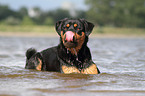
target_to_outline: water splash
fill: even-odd
[[[69,54],[69,50],[67,48],[67,54]]]

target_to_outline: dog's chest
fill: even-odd
[[[62,72],[66,74],[76,73],[87,74],[98,74],[97,68],[96,64],[91,64],[88,68],[84,68],[80,70],[74,66],[70,66],[62,65],[61,68]]]

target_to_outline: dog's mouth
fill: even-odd
[[[75,48],[77,45],[75,32],[69,31],[67,31],[64,35],[64,36],[63,40],[64,38],[63,42],[64,46],[68,48]]]
[[[63,43],[65,47],[70,48],[74,48],[78,45],[76,43],[70,42],[65,42]]]
[[[81,35],[79,35],[75,32],[71,31],[64,32],[66,33],[64,35],[62,30],[61,35],[62,41],[64,46],[67,48],[74,48],[79,47],[79,50],[84,42],[85,38],[85,33],[83,32],[82,31]]]

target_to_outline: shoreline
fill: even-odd
[[[59,37],[57,33],[55,32],[47,32],[49,33],[45,32],[41,33],[42,32],[0,32],[0,37]],[[93,33],[92,34],[91,33],[89,37],[92,38],[145,38],[145,35],[141,35],[131,34],[110,34],[112,33],[108,34],[104,33],[100,34],[96,33],[97,34]]]

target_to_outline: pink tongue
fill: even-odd
[[[68,31],[64,34],[66,34],[66,41],[70,42],[74,40],[73,39],[74,33],[72,31]]]

